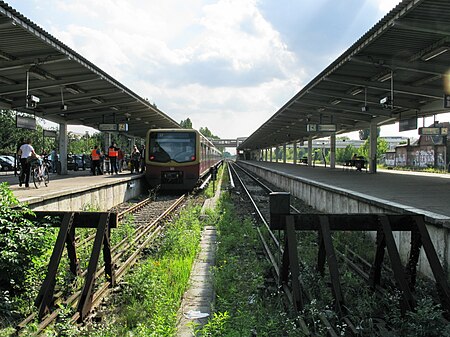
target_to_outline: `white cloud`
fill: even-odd
[[[399,0],[368,0],[374,2],[377,6],[379,11],[384,14],[386,14],[402,1]]]
[[[70,26],[60,22],[53,22],[51,32],[65,43],[143,97],[147,97],[172,118],[178,121],[190,117],[196,128],[206,126],[221,137],[247,136],[267,119],[299,89],[304,73],[295,56],[282,41],[280,35],[262,15],[258,9],[256,0],[220,0],[213,3],[198,0],[184,1],[106,1],[66,0],[57,2],[58,10],[71,14]]]
[[[361,7],[346,10],[350,2],[343,1],[338,3],[327,0],[314,0],[295,2],[288,0],[166,0],[162,1],[122,0],[34,0],[32,4],[41,10],[43,18],[35,18],[36,23],[43,26],[52,34],[141,96],[155,102],[160,109],[177,121],[190,117],[195,127],[206,126],[222,137],[248,136],[271,116],[306,83],[306,69],[312,78],[366,31],[364,29],[348,42],[348,36],[360,29],[362,16],[366,20],[368,10],[379,9],[378,17],[383,16],[400,1],[394,0],[361,0]],[[264,3],[269,4],[271,16],[260,11]],[[341,30],[342,21],[348,21],[348,31]],[[10,0],[25,8],[24,2]],[[350,20],[345,18],[345,13],[351,13]],[[285,25],[289,15],[290,25]],[[341,15],[331,12],[336,9]],[[22,9],[23,14],[27,16],[27,11]]]

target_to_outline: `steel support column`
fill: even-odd
[[[370,125],[370,136],[369,157],[369,173],[376,173],[377,157],[377,123],[373,121],[372,121]]]
[[[308,140],[308,166],[312,166],[312,137],[309,137]]]
[[[67,170],[67,149],[68,145],[67,128],[67,124],[65,123],[60,123],[59,126],[59,159],[61,166],[60,174],[63,175],[67,175],[68,171]]]
[[[336,160],[336,135],[334,132],[330,137],[330,168],[335,168]]]
[[[297,164],[297,142],[294,142],[293,145],[293,164]]]

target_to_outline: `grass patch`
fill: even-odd
[[[261,249],[258,236],[253,223],[249,219],[243,220],[236,217],[236,211],[229,198],[223,194],[220,200],[218,208],[212,216],[216,224],[218,245],[216,259],[216,265],[214,269],[214,278],[216,294],[216,306],[214,315],[204,327],[196,329],[196,336],[272,336],[300,336],[294,318],[290,317],[285,313],[282,302],[282,296],[278,293],[277,289],[266,284],[266,278],[269,267],[267,262],[261,255]]]
[[[94,326],[90,326],[84,335],[97,337],[120,336],[159,336],[173,336],[176,331],[176,317],[182,296],[187,288],[191,267],[198,251],[202,226],[198,218],[201,206],[191,206],[184,209],[177,220],[170,224],[158,240],[157,244],[158,248],[144,258],[135,269],[124,278],[122,292],[114,299],[113,307],[103,322]]]

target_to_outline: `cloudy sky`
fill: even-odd
[[[176,121],[190,117],[195,128],[206,126],[223,139],[250,135],[298,91],[349,47],[397,4],[399,0],[25,0],[5,0],[14,8],[142,97],[147,98]]]

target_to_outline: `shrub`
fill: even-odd
[[[52,238],[47,235],[47,229],[42,227],[36,227],[32,221],[25,219],[32,216],[33,212],[18,202],[5,182],[0,185],[0,289],[3,294],[8,294],[8,296],[2,296],[0,303],[0,313],[10,315],[15,295],[26,293],[30,290],[27,284],[31,281],[30,273],[42,274],[42,270],[46,268],[46,262],[38,258],[48,251],[49,241]],[[35,278],[33,282],[37,282]]]

